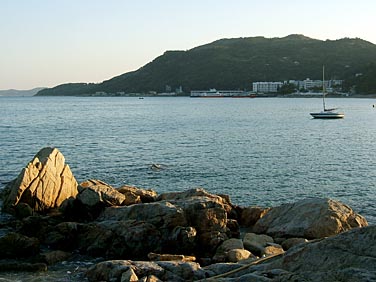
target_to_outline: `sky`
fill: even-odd
[[[262,36],[267,37],[282,37],[292,34],[302,34],[309,37],[322,40],[334,40],[346,37],[363,39],[376,44],[376,33],[374,29],[376,25],[376,0],[263,0],[89,0],[0,0],[0,90],[13,89],[27,90],[37,87],[50,87],[69,82],[93,82],[98,83],[124,73],[135,70],[150,62],[168,50],[186,50],[224,38],[232,38]]]

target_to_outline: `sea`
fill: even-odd
[[[152,189],[159,193],[183,191],[200,187],[211,193],[229,195],[233,204],[245,207],[250,206],[271,207],[315,197],[331,198],[346,204],[365,217],[371,225],[376,223],[376,149],[376,108],[375,99],[327,98],[327,105],[340,107],[345,113],[345,119],[323,120],[312,119],[309,112],[322,110],[321,98],[229,98],[147,97],[140,99],[136,97],[0,97],[0,189],[15,178],[40,149],[48,146],[59,148],[78,182],[90,179],[99,179],[115,187],[131,185],[146,189]],[[85,267],[85,261],[78,261],[70,265],[62,265],[44,274],[0,274],[1,281],[80,281],[83,276],[73,274],[80,267]]]
[[[308,113],[322,109],[322,100],[318,98],[202,98],[176,97],[146,97],[142,99],[135,97],[0,97],[0,189],[15,178],[40,149],[48,146],[59,148],[78,182],[90,179],[99,179],[117,188],[126,184],[163,193],[201,187],[211,193],[227,194],[235,205],[269,207],[313,197],[326,197],[341,201],[366,217],[370,223],[376,224],[376,149],[376,107],[374,99],[336,98],[326,100],[328,107],[336,106],[345,112],[345,119],[325,120],[312,119]],[[160,168],[153,169],[153,163]]]

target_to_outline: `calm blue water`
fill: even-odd
[[[312,120],[308,112],[321,110],[321,98],[272,98],[238,99],[147,98],[143,99],[119,97],[98,98],[58,97],[0,97],[0,189],[8,182],[16,177],[21,170],[42,147],[55,146],[63,153],[78,182],[91,178],[100,179],[116,187],[126,184],[153,189],[160,193],[168,191],[179,191],[201,186],[210,192],[228,194],[234,204],[243,205],[273,206],[309,197],[329,197],[344,202],[366,217],[371,225],[376,223],[375,193],[376,189],[376,154],[374,143],[376,139],[376,108],[371,107],[376,101],[369,99],[327,99],[328,106],[340,106],[347,116],[342,120]],[[164,164],[165,169],[156,172],[150,169],[152,163]]]

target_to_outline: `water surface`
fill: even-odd
[[[371,106],[376,101],[369,99],[327,99],[328,106],[340,106],[347,116],[341,120],[315,120],[310,117],[309,112],[320,110],[322,104],[319,98],[192,99],[187,97],[151,98],[144,99],[120,97],[95,98],[91,97],[0,97],[0,189],[8,182],[16,177],[20,171],[40,149],[46,146],[56,146],[63,154],[78,182],[91,178],[100,179],[116,187],[126,184],[155,190],[159,193],[170,191],[182,191],[190,188],[201,187],[212,193],[229,194],[233,203],[244,206],[273,206],[310,197],[328,197],[344,202],[366,217],[370,223],[376,224],[375,192],[376,156],[373,143],[376,139],[376,109]],[[154,163],[162,164],[164,169],[155,171],[149,167]]]

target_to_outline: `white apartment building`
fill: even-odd
[[[253,82],[253,92],[258,93],[276,93],[283,84],[282,82]]]
[[[296,85],[297,89],[302,89],[309,90],[315,88],[322,88],[323,84],[322,80],[312,80],[308,78],[306,79],[301,81],[291,80],[287,82]],[[327,89],[335,87],[341,86],[343,81],[341,80],[329,80],[325,81],[325,88]]]

